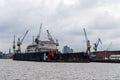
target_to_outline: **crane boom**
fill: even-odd
[[[22,43],[28,32],[28,30],[27,30],[21,41],[21,43]]]
[[[97,42],[95,43],[96,45],[96,49],[98,47],[99,43],[103,44],[102,43],[100,38],[98,38]]]
[[[101,39],[99,37],[96,43],[94,43],[94,48],[93,48],[96,52],[97,50],[97,48],[100,42],[102,45]]]
[[[85,28],[83,28],[85,36],[86,42],[86,46],[87,48],[86,53],[90,54],[90,47],[91,49],[90,41],[88,39],[87,34]]]
[[[102,42],[100,38],[98,38],[99,41],[102,45]]]
[[[22,39],[21,41],[19,37],[17,43],[18,48],[17,53],[21,53],[21,47],[22,43],[28,32],[28,30],[27,30]]]
[[[51,35],[47,29],[47,31],[48,39],[52,41],[54,41]]]
[[[86,42],[88,41],[88,40],[85,28],[83,28],[85,36]]]
[[[39,33],[37,37],[38,41],[39,40],[41,31],[42,25],[42,23],[40,26]]]
[[[38,45],[40,36],[42,25],[41,23],[40,27],[38,36],[35,38],[35,41]]]

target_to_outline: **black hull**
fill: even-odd
[[[13,60],[29,61],[33,61],[48,62],[89,62],[90,61],[89,56],[82,52],[76,53],[61,54],[59,53],[52,55],[54,56],[49,56],[49,52],[45,52],[41,53],[17,53],[13,55]]]

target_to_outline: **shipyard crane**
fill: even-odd
[[[54,41],[51,35],[47,29],[47,34],[48,38],[50,41]]]
[[[101,39],[99,37],[97,41],[96,42],[95,44],[94,42],[94,46],[93,48],[96,52],[97,50],[97,48],[100,42],[102,45]]]
[[[57,38],[55,43],[51,35],[47,29],[47,35],[49,40],[54,42],[56,45],[56,46],[60,46],[59,45]]]
[[[27,30],[22,39],[21,41],[19,37],[18,40],[17,44],[18,48],[17,53],[21,53],[21,47],[22,43],[28,32],[28,30]]]
[[[91,49],[90,41],[88,39],[87,34],[85,28],[83,28],[85,37],[86,43],[87,48],[86,53],[90,54],[90,47]]]
[[[42,25],[42,23],[40,26],[39,33],[35,40],[35,41],[38,45],[40,36]]]

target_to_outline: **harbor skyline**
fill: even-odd
[[[32,0],[26,1],[28,0],[14,0],[10,1],[4,0],[0,0],[0,51],[7,52],[8,52],[10,47],[12,49],[14,35],[16,35],[16,42],[18,37],[23,37],[24,34],[26,30],[30,30],[24,41],[22,45],[22,48],[24,51],[27,45],[32,43],[32,36],[37,36],[40,25],[42,23],[43,25],[41,33],[41,39],[46,39],[46,35],[43,35],[45,34],[47,29],[49,30],[51,34],[54,39],[58,39],[60,45],[60,49],[61,51],[64,45],[68,45],[76,51],[84,51],[86,47],[84,46],[86,45],[85,40],[83,29],[84,28],[86,28],[87,35],[90,41],[92,46],[96,42],[98,38],[101,38],[102,43],[103,43],[101,47],[101,44],[98,50],[108,50],[106,49],[115,50],[120,50],[120,32],[120,21],[120,15],[119,17],[120,9],[120,1],[118,0],[98,0],[100,1],[94,0],[61,0],[51,0],[53,1],[47,0],[35,0],[37,1]]]

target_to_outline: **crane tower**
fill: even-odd
[[[87,50],[86,49],[86,53],[90,54],[90,47],[91,49],[90,41],[88,39],[87,34],[85,28],[83,28],[85,37]]]
[[[18,40],[17,44],[18,48],[17,53],[21,53],[21,47],[22,43],[28,32],[28,30],[27,30],[22,39],[21,41],[19,37]]]

